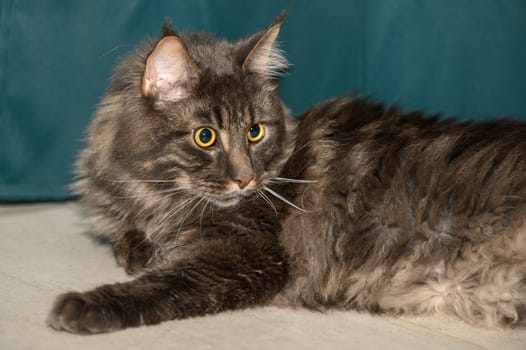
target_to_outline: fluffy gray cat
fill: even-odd
[[[351,96],[325,101],[298,118],[292,118],[278,95],[279,76],[288,66],[276,43],[282,20],[281,16],[266,31],[232,43],[199,33],[179,35],[167,24],[159,40],[148,42],[117,67],[112,84],[88,131],[87,146],[79,158],[77,191],[93,217],[97,231],[110,235],[116,259],[135,279],[130,282],[104,285],[87,292],[69,292],[59,297],[47,320],[52,328],[75,333],[96,333],[253,306],[275,304],[319,309],[339,308],[395,315],[441,313],[454,315],[471,324],[488,327],[526,325],[526,123],[508,120],[479,123],[451,121],[409,113]]]

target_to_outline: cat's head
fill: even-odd
[[[282,21],[280,16],[267,30],[236,42],[221,40],[209,35],[194,33],[179,35],[169,26],[165,26],[161,39],[148,45],[118,67],[109,96],[118,99],[120,108],[111,159],[116,162],[125,179],[150,180],[152,186],[175,188],[206,199],[220,206],[231,206],[254,194],[279,174],[294,146],[294,122],[279,97],[277,89],[280,76],[289,65],[276,44]]]

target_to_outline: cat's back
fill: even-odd
[[[386,108],[382,105],[367,100],[348,97],[342,97],[322,103],[300,117],[296,150],[289,163],[288,172],[290,177],[316,179],[324,193],[364,191],[371,205],[380,204],[388,193],[397,193],[396,197],[417,200],[433,200],[446,206],[455,213],[460,214],[464,211],[487,210],[505,197],[525,195],[526,187],[526,123],[517,120],[503,119],[480,122],[461,122],[434,116],[426,116],[419,112],[405,113],[394,107]]]
[[[311,146],[316,143],[327,146],[324,151],[333,147],[336,159],[357,158],[353,150],[354,146],[369,152],[371,157],[378,154],[384,155],[393,153],[402,154],[409,153],[414,149],[424,152],[440,153],[447,158],[449,165],[464,153],[484,153],[488,151],[487,146],[498,152],[505,149],[509,153],[526,151],[526,122],[517,120],[503,118],[479,122],[457,121],[433,115],[427,116],[420,112],[404,112],[395,107],[386,107],[382,104],[368,100],[349,96],[337,98],[320,103],[300,117],[297,148],[302,148],[302,152],[313,156],[315,152],[322,154],[321,148]],[[316,161],[322,162],[333,158],[317,156]]]
[[[324,303],[350,303],[352,307],[374,309],[380,293],[392,293],[398,282],[402,294],[430,279],[455,279],[464,274],[477,273],[497,260],[518,259],[526,269],[526,123],[510,120],[502,120],[477,123],[456,121],[424,116],[420,113],[406,113],[366,100],[344,97],[322,103],[300,117],[296,150],[287,167],[286,177],[313,180],[317,182],[297,187],[295,201],[305,206],[307,213],[292,212],[284,224],[283,242],[296,263],[298,275],[306,275],[320,287],[296,286],[314,293],[302,296],[310,303],[318,303],[317,299],[326,299]],[[479,267],[478,272],[468,271],[469,263]]]

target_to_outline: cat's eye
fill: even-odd
[[[258,123],[253,125],[248,129],[247,133],[247,137],[250,142],[256,142],[262,139],[265,134],[264,126],[262,123]]]
[[[216,132],[214,129],[207,127],[202,127],[198,129],[197,129],[194,134],[194,140],[196,144],[203,148],[207,148],[213,146],[216,140]]]

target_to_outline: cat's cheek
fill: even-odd
[[[122,322],[115,314],[105,311],[103,307],[89,302],[82,293],[71,292],[62,295],[58,297],[52,310],[47,319],[47,323],[51,328],[61,331],[66,331],[72,333],[85,334],[109,332],[121,329],[123,328]]]

